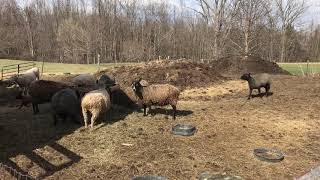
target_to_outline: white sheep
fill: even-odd
[[[100,115],[106,114],[109,109],[111,108],[111,104],[110,95],[106,89],[105,90],[105,86],[101,86],[101,84],[98,90],[91,91],[84,96],[81,101],[82,112],[83,114],[85,126],[87,129],[88,123],[88,113],[92,114],[91,115],[91,128],[93,128],[93,126],[96,120],[99,116]]]
[[[39,80],[39,69],[38,67],[34,67],[34,68],[28,70],[21,75],[20,76],[16,75],[10,77],[8,81],[16,84],[21,88],[23,89],[23,92],[26,92],[26,89],[29,87],[30,83],[34,81],[35,80]]]

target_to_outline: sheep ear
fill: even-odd
[[[138,82],[141,82],[142,78],[139,78]]]

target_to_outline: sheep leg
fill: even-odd
[[[270,88],[270,84],[267,84],[265,88],[266,92],[266,96],[268,97]]]
[[[33,113],[35,114],[39,113],[38,105],[34,103],[32,103],[33,109]]]
[[[261,96],[261,88],[258,88],[258,92],[260,97],[263,98],[263,96]]]
[[[251,98],[253,89],[252,90],[250,87],[249,92],[248,100]]]
[[[147,111],[146,113],[147,106],[145,105],[143,105],[144,111],[144,116],[147,116]]]
[[[92,114],[91,121],[91,128],[92,130],[94,125],[96,118],[97,120],[98,114],[97,112],[93,112]]]
[[[171,105],[173,109],[173,118],[175,121],[176,117],[176,105]]]
[[[152,110],[151,106],[148,106],[148,110],[149,108],[148,113],[149,114],[150,114]]]
[[[39,110],[38,104],[35,104],[36,109],[36,113],[37,113],[41,112]]]
[[[84,109],[82,109],[83,118],[84,120],[85,128],[87,128],[88,124],[88,115],[86,110]]]

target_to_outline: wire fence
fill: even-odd
[[[0,168],[2,168],[6,170],[8,172],[15,178],[18,180],[36,180],[36,178],[33,178],[33,177],[29,175],[23,174],[17,170],[0,162]]]

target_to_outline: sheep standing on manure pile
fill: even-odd
[[[92,114],[91,115],[91,128],[93,128],[93,126],[97,118],[101,115],[106,114],[109,109],[111,108],[111,104],[110,95],[108,91],[106,89],[107,86],[105,84],[101,83],[98,82],[99,88],[98,90],[91,91],[84,96],[81,101],[82,112],[83,114],[85,126],[87,129],[88,123],[88,113]]]
[[[12,76],[8,81],[14,83],[16,83],[21,88],[22,88],[24,93],[25,93],[27,88],[29,87],[30,83],[34,81],[35,80],[39,80],[39,69],[38,67],[34,67],[34,68],[28,70],[21,75],[20,76],[16,75]]]
[[[65,119],[69,117],[72,120],[77,123],[80,123],[81,118],[80,115],[80,103],[78,94],[73,90],[69,88],[68,88],[61,90],[54,94],[51,101],[52,110],[53,110],[54,125],[56,125],[58,117],[62,118],[64,122],[66,120]]]
[[[138,102],[142,104],[144,109],[144,116],[147,116],[146,108],[149,107],[149,111],[152,105],[160,106],[171,105],[173,109],[173,118],[175,121],[176,117],[176,107],[178,99],[180,94],[180,90],[174,86],[173,86],[169,84],[158,84],[148,85],[148,83],[144,80],[139,79],[138,81],[133,82],[132,87],[133,90],[138,98]]]
[[[253,75],[250,74],[252,73],[246,73],[239,77],[243,80],[244,80],[248,81],[249,89],[249,94],[248,98],[249,100],[252,96],[252,93],[253,89],[258,89],[260,95],[261,92],[261,89],[262,87],[265,88],[266,94],[267,97],[269,92],[269,91],[271,87],[271,77],[269,74],[265,73]]]
[[[36,80],[31,83],[28,90],[28,95],[23,95],[22,92],[18,98],[18,99],[22,98],[22,103],[20,107],[28,105],[30,103],[32,103],[33,109],[34,114],[40,113],[39,112],[38,104],[41,104],[51,102],[51,99],[54,94],[59,91],[66,88],[69,88],[69,86],[65,84],[57,82],[52,81],[40,80]]]

